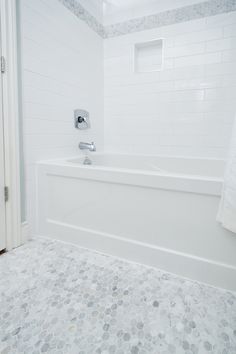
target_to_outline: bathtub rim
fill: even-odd
[[[100,181],[101,182],[114,183],[138,186],[142,187],[155,188],[173,191],[210,195],[219,197],[221,194],[223,183],[223,178],[197,175],[165,173],[158,171],[154,171],[142,169],[136,169],[118,168],[106,166],[85,165],[69,162],[68,159],[73,159],[73,157],[66,157],[68,158],[63,158],[38,161],[36,164],[37,168],[45,166],[48,175],[75,178]],[[84,157],[80,155],[75,157],[76,159]],[[106,155],[106,153],[99,153],[99,155]],[[146,157],[151,155],[142,155]]]
[[[80,167],[81,168],[94,170],[98,169],[107,170],[111,170],[129,172],[145,173],[159,175],[164,175],[182,177],[193,177],[197,179],[213,180],[218,181],[223,181],[224,175],[224,167],[222,170],[222,176],[211,176],[198,174],[180,173],[174,173],[166,171],[163,172],[151,170],[149,169],[117,167],[110,166],[96,165],[89,165],[77,164],[71,160],[83,159],[87,155],[79,153],[81,154],[60,158],[44,159],[36,161],[36,164],[47,164],[60,165]],[[111,156],[116,155],[114,156],[130,157],[134,156],[135,158],[140,157],[145,158],[154,158],[183,160],[204,161],[212,161],[219,162],[223,164],[226,164],[226,159],[222,158],[199,157],[179,156],[155,154],[135,154],[111,152],[102,152],[98,151],[100,152],[91,153],[90,157],[97,156],[109,155]]]

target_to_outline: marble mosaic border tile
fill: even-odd
[[[87,25],[103,38],[109,38],[145,30],[152,29],[160,27],[207,17],[230,12],[236,11],[236,0],[211,0],[192,5],[155,14],[134,19],[111,25],[104,26],[93,16],[79,4],[78,0],[58,0],[63,4],[79,18],[87,23]]]
[[[75,0],[57,0],[60,2],[73,13],[80,19],[83,21],[93,30],[99,35],[103,38],[105,37],[104,28],[104,26],[81,5],[80,5],[79,1]]]
[[[159,13],[152,15],[134,19],[120,23],[112,25],[106,26],[104,32],[106,38],[113,37],[136,32],[179,23],[202,18],[216,15],[229,12],[236,10],[236,0],[212,0],[208,1],[194,5],[184,7]]]

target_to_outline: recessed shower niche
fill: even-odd
[[[138,73],[147,72],[159,71],[162,69],[163,59],[163,39],[155,39],[157,40],[145,41],[147,42],[136,43],[134,47],[134,71]]]

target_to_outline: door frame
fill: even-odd
[[[4,148],[3,119],[2,90],[2,82],[0,82],[0,189],[1,187],[0,194],[0,224],[4,224],[0,226],[0,252],[5,249],[6,245],[6,217],[5,192],[4,188],[5,184],[5,163]],[[2,53],[1,50],[1,42],[0,45],[0,54]],[[0,31],[1,33],[1,28]]]
[[[20,156],[19,151],[20,147],[19,138],[19,106],[18,83],[17,38],[17,25],[16,2],[17,0],[0,0],[1,24],[2,28],[1,33],[2,51],[2,55],[5,59],[6,63],[6,69],[4,73],[1,73],[2,77],[3,101],[3,114],[4,136],[5,164],[5,184],[9,189],[9,198],[5,205],[6,205],[6,249],[9,250],[18,246],[24,242],[21,220],[21,199],[20,176]]]

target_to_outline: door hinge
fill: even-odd
[[[6,60],[4,56],[1,56],[1,73],[5,73],[6,71]]]
[[[9,187],[5,186],[4,189],[4,195],[5,201],[6,203],[9,199]]]

